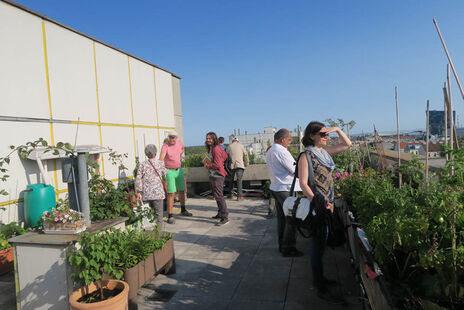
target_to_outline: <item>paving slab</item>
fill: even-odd
[[[358,289],[359,285],[354,282],[353,270],[349,263],[349,253],[344,247],[327,248],[324,258],[327,277],[335,279],[340,283],[331,289],[333,293],[343,297],[347,302],[343,305],[332,305],[318,298],[315,289],[312,285],[312,274],[310,266],[310,258],[311,240],[297,236],[297,248],[305,253],[301,258],[283,258],[277,250],[277,229],[276,218],[266,219],[268,207],[267,201],[256,198],[248,198],[242,201],[226,200],[228,206],[230,223],[222,227],[215,226],[216,220],[210,218],[217,213],[217,206],[215,201],[211,199],[188,198],[186,207],[193,213],[192,217],[175,216],[177,222],[172,225],[166,224],[165,229],[174,235],[177,274],[159,275],[139,290],[139,309],[237,309],[244,310],[277,309],[281,310],[316,309],[362,309]]]

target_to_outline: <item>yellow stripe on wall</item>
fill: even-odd
[[[134,124],[135,125],[128,124],[108,123],[104,123],[84,121],[78,121],[80,122],[74,121],[70,121],[70,124],[75,124],[79,123],[79,125],[93,125],[100,126],[119,127],[128,127],[132,128],[132,127],[136,128],[161,129],[175,129],[175,127],[161,126],[140,125]]]
[[[159,126],[159,121],[158,110],[157,99],[156,80],[155,67],[153,67],[153,72],[154,86],[155,104],[157,126],[158,142],[158,149],[160,153],[161,151],[161,146]],[[174,129],[173,127],[172,129]]]
[[[0,207],[15,204],[22,202],[24,202],[24,199],[21,198],[21,199],[12,200],[3,202],[0,203]],[[115,182],[117,182],[121,180],[129,179],[133,179],[135,177],[133,176],[127,176],[127,177],[112,179],[108,181]],[[57,195],[69,192],[68,191],[68,189],[64,189],[60,190],[56,190],[56,195]]]
[[[130,96],[131,111],[132,123],[133,138],[134,148],[134,153],[135,157],[133,158],[137,157],[137,148],[135,134],[134,120],[133,105],[132,90],[131,83],[130,64],[130,57],[128,56],[127,55],[128,67],[129,86]]]
[[[3,202],[0,203],[0,207],[9,205],[14,204],[21,202],[25,201],[23,200],[25,199],[16,199],[18,200],[14,200]]]
[[[44,51],[45,69],[46,77],[47,93],[48,97],[49,109],[50,123],[51,145],[54,146],[54,139],[53,124],[51,120],[53,119],[52,110],[51,100],[50,87],[50,83],[48,65],[48,60],[47,47],[46,38],[45,23],[43,20],[42,23],[43,45]],[[56,163],[56,159],[53,160],[54,175],[55,187],[57,191],[58,189],[58,183]],[[58,195],[56,192],[56,199],[58,199]]]
[[[98,80],[97,71],[96,57],[95,46],[95,41],[93,41],[93,46],[94,66],[95,75],[96,89],[96,96],[97,104],[98,120],[99,138],[100,142],[100,146],[104,147],[103,146],[102,140],[101,121],[100,115],[99,98]],[[103,153],[101,155],[102,171],[102,175],[105,176],[104,163]]]

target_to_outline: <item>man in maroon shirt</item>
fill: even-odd
[[[227,224],[229,221],[228,216],[228,212],[226,202],[223,193],[224,180],[227,174],[224,167],[224,162],[227,158],[227,153],[223,150],[219,144],[217,136],[214,132],[209,132],[206,137],[205,145],[208,151],[211,156],[211,160],[204,160],[204,167],[210,170],[210,174],[209,178],[212,189],[213,195],[217,203],[218,209],[218,214],[212,218],[217,219],[221,220],[215,225],[220,226]]]

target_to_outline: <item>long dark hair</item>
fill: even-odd
[[[218,139],[216,134],[213,132],[209,132],[205,135],[207,136],[211,136],[211,137],[213,140],[213,144],[210,146],[206,144],[206,142],[205,141],[205,146],[208,151],[208,152],[215,146],[219,145]]]
[[[310,146],[314,146],[314,142],[311,138],[311,135],[314,135],[318,133],[322,128],[326,127],[323,123],[316,121],[311,121],[307,126],[305,129],[303,138],[302,139],[302,144],[306,147]]]

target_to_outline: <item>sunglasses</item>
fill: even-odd
[[[319,136],[322,137],[327,137],[329,134],[326,132],[319,132]]]

